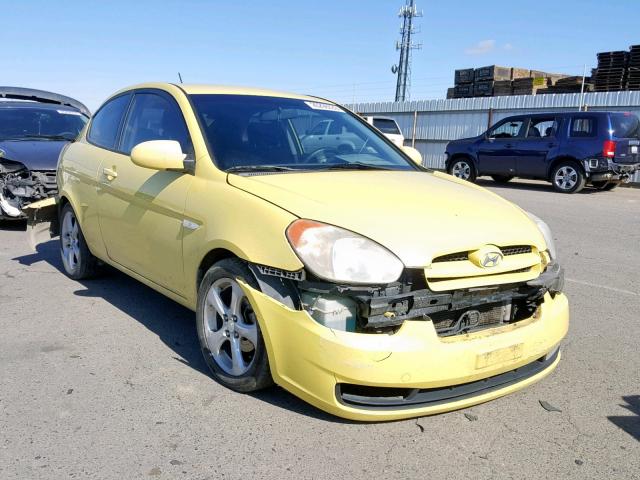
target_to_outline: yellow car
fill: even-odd
[[[544,222],[491,192],[456,178],[421,168],[417,150],[397,147],[359,116],[329,101],[315,97],[243,88],[153,83],[122,89],[103,104],[77,139],[62,152],[58,168],[60,249],[65,270],[74,280],[90,277],[105,262],[195,311],[200,345],[213,377],[224,386],[245,393],[276,384],[321,409],[341,417],[367,421],[392,420],[459,409],[513,392],[548,375],[560,361],[559,345],[568,330],[568,305],[551,233]],[[44,217],[45,205],[33,204],[34,225]],[[331,125],[325,136],[309,137],[323,122]]]

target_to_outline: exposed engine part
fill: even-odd
[[[388,333],[394,331],[406,320],[432,321],[439,336],[449,336],[521,321],[536,315],[545,293],[549,292],[553,295],[561,290],[563,285],[563,271],[557,264],[553,263],[537,279],[524,283],[472,288],[443,292],[434,292],[427,287],[423,273],[407,271],[400,281],[390,285],[377,287],[369,286],[364,287],[340,285],[319,281],[308,281],[298,282],[303,307],[320,323],[328,325],[334,321],[340,329],[368,333]],[[353,303],[357,308],[354,330],[350,313]]]
[[[0,164],[0,215],[16,218],[23,217],[22,209],[29,204],[36,201],[50,197],[57,194],[56,171],[29,171],[25,166],[18,162],[10,161],[3,159]]]
[[[319,323],[332,329],[355,332],[358,306],[355,300],[341,295],[321,295],[305,292],[301,296],[302,307]]]

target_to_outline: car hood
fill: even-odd
[[[476,249],[487,244],[502,246],[515,245],[533,245],[542,250],[547,248],[537,227],[520,208],[487,190],[441,173],[394,171],[347,171],[274,174],[251,176],[228,175],[228,183],[275,204],[299,217],[329,223],[358,233],[376,241],[397,255],[408,268],[430,265],[432,258],[443,254]]]
[[[10,160],[22,163],[30,170],[55,170],[60,152],[65,145],[70,142],[66,141],[38,140],[34,141],[6,141],[0,141],[0,149],[4,152],[0,158],[4,158]]]

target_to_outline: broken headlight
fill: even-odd
[[[295,221],[287,228],[286,235],[295,252],[308,269],[317,276],[325,280],[355,284],[385,284],[397,281],[403,270],[403,264],[397,257],[384,247],[371,240],[353,232],[334,226],[314,221],[301,219]]]
[[[541,233],[544,238],[550,258],[554,262],[557,258],[557,254],[554,240],[550,229],[548,225],[542,220],[540,218],[529,212],[526,212],[529,217],[537,226]]]

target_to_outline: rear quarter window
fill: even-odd
[[[373,125],[382,132],[386,134],[394,134],[398,135],[401,133],[395,121],[390,119],[386,119],[374,118],[373,121]]]
[[[576,138],[595,137],[597,130],[597,120],[593,117],[573,117],[571,124],[570,133],[570,137]]]

